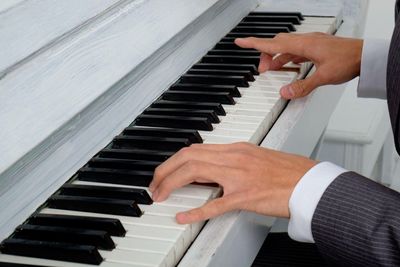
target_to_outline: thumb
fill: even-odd
[[[241,200],[233,197],[234,196],[223,196],[223,197],[212,200],[208,202],[202,206],[188,211],[178,213],[176,216],[176,219],[179,224],[188,224],[206,220],[217,216],[232,210],[236,209],[239,204]]]
[[[309,77],[305,79],[296,81],[290,84],[283,86],[280,91],[281,96],[286,99],[293,99],[303,97],[307,95],[312,91],[322,84],[319,80],[316,74],[314,74]]]

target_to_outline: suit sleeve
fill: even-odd
[[[353,172],[346,172],[337,177],[328,187],[321,198],[317,206],[312,219],[312,233],[316,244],[321,254],[331,262],[344,266],[400,266],[400,194],[390,189]]]

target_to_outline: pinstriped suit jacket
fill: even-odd
[[[312,232],[317,246],[322,255],[332,264],[343,266],[400,266],[400,194],[355,173],[347,172],[338,177],[326,190],[317,207],[312,220]],[[400,155],[400,30],[400,16],[397,16],[400,9],[400,0],[396,1],[396,25],[392,39],[389,55],[387,78],[387,97],[390,116],[397,151]]]

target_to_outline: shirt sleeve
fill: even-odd
[[[390,48],[390,41],[382,39],[365,39],[364,42],[362,54],[360,76],[358,88],[357,92],[359,97],[372,98],[377,98],[386,99],[386,77],[389,48]]]
[[[289,219],[288,233],[291,238],[297,241],[303,242],[314,243],[314,239],[312,234],[311,225],[312,219],[318,203],[328,186],[341,174],[348,171],[347,170],[329,162],[321,162],[309,170],[300,180],[296,186],[290,198],[289,202],[290,220]]]

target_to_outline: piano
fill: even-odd
[[[179,226],[174,219],[176,212],[196,207],[219,195],[221,190],[213,186],[191,185],[175,191],[169,199],[161,203],[153,203],[147,189],[155,167],[179,149],[194,143],[229,143],[243,141],[310,156],[321,137],[329,117],[342,93],[344,86],[328,86],[303,99],[288,102],[279,97],[279,87],[296,79],[301,79],[313,72],[311,64],[289,65],[284,70],[257,73],[258,51],[237,48],[233,43],[234,38],[252,36],[271,38],[281,32],[323,32],[348,36],[358,36],[365,6],[361,4],[356,17],[336,1],[242,1],[238,0],[170,1],[155,0],[49,1],[16,1],[0,5],[0,35],[0,120],[5,130],[1,133],[0,200],[0,266],[100,266],[104,267],[141,266],[250,266],[275,219],[247,212],[235,211],[202,223]]]

